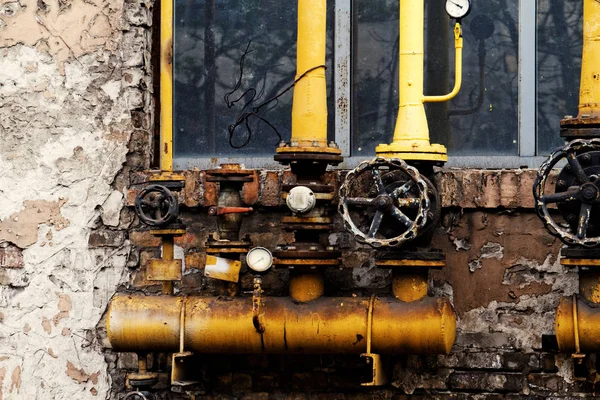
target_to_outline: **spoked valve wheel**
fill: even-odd
[[[178,203],[177,198],[167,187],[160,185],[149,185],[140,192],[135,202],[135,209],[136,213],[142,222],[150,226],[163,226],[175,221],[178,214]]]
[[[419,236],[428,221],[428,212],[431,216],[431,203],[428,194],[428,183],[424,177],[420,176],[418,170],[397,159],[376,158],[362,163],[356,168],[348,173],[345,180],[340,189],[339,211],[344,221],[347,230],[354,235],[357,241],[368,244],[375,248],[388,247],[396,247]]]
[[[575,140],[553,152],[540,168],[533,189],[536,211],[551,234],[559,238],[567,244],[593,247],[600,244],[600,139],[594,139],[586,140]],[[565,159],[567,163],[558,175],[554,193],[546,194],[545,190],[552,168]],[[549,209],[550,205],[555,205],[565,222],[555,220]]]

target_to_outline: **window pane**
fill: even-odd
[[[282,2],[278,0],[253,1],[243,0],[175,0],[174,94],[174,149],[177,168],[188,168],[190,164],[180,162],[176,159],[199,157],[242,157],[250,155],[272,156],[279,141],[278,132],[284,141],[290,140],[292,96],[292,90],[260,109],[259,116],[247,118],[252,136],[246,146],[239,150],[230,146],[228,129],[245,112],[251,112],[262,103],[272,98],[293,83],[296,71],[297,2]],[[331,1],[328,10],[328,49],[327,60],[328,100],[332,111],[334,102],[332,81],[333,17],[334,5]],[[235,129],[232,141],[234,146],[242,146],[249,136],[244,121]],[[250,51],[243,61],[243,72],[239,87],[235,91],[240,75],[241,59],[248,44]],[[334,117],[329,115],[329,130],[333,137],[334,127]],[[225,98],[228,93],[231,106],[227,105]],[[255,100],[248,104],[253,95]]]
[[[546,0],[538,0],[537,5],[537,118],[538,154],[546,155],[556,148],[564,144],[564,140],[560,138],[560,120],[566,115],[577,116],[578,108],[582,44],[582,33],[583,1]]]
[[[464,22],[463,86],[458,96],[448,104],[426,105],[432,141],[448,145],[450,155],[515,155],[518,151],[518,0],[493,0],[474,3],[474,9]],[[353,155],[374,155],[375,146],[381,142],[389,143],[392,139],[398,104],[397,82],[398,68],[398,2],[389,0],[357,0],[358,24],[355,43],[355,107],[353,146]],[[430,95],[448,93],[454,80],[453,24],[445,14],[443,2],[426,2],[425,44],[426,84],[426,93]],[[485,94],[480,98],[480,52],[485,52]],[[478,40],[474,34],[492,33],[490,38]],[[470,25],[478,17],[480,31]]]

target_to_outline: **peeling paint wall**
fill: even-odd
[[[0,2],[0,379],[0,399],[34,398],[38,399],[109,398],[110,382],[102,344],[97,340],[96,327],[124,274],[130,249],[125,233],[121,242],[111,247],[97,247],[87,244],[99,225],[105,225],[116,232],[124,232],[131,220],[130,211],[123,209],[123,175],[128,169],[148,166],[127,162],[134,150],[131,137],[148,145],[150,117],[149,29],[152,3],[140,1],[20,0]]]

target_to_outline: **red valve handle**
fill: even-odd
[[[214,207],[214,206],[209,208],[208,213],[210,215],[218,215],[236,213],[245,213],[254,211],[252,207],[226,207],[218,206]]]

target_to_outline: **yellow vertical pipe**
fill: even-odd
[[[301,80],[296,83],[294,90],[292,114],[292,142],[296,141],[301,145],[310,145],[316,141],[322,146],[327,144],[327,112],[326,91],[325,68],[316,68],[304,76]],[[313,68],[325,65],[326,47],[326,0],[298,0],[298,26],[297,49],[297,70],[296,79]]]
[[[160,38],[161,42],[160,79],[160,160],[161,171],[170,172],[173,170],[173,121],[172,117],[173,109],[173,85],[172,81],[173,69],[173,0],[161,0],[161,31]]]
[[[600,3],[595,0],[584,0],[583,23],[583,44],[582,63],[579,106],[579,118],[584,116],[600,117],[600,42],[598,39],[600,36]]]
[[[399,22],[400,26],[399,59],[399,109],[395,129],[393,143],[409,141],[429,145],[429,131],[423,102],[424,84],[424,0],[400,0],[400,9]]]

